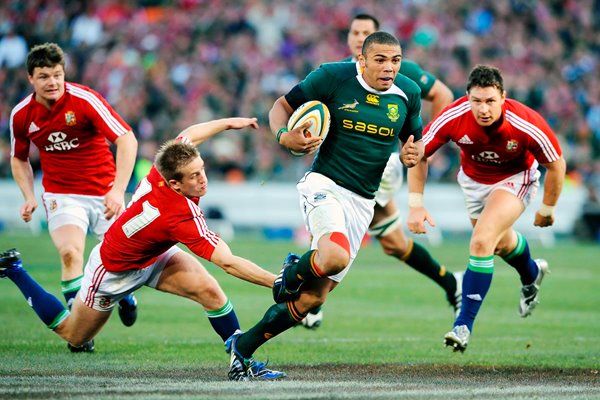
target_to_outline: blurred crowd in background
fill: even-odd
[[[542,114],[559,136],[568,164],[568,184],[587,185],[592,199],[600,188],[600,0],[484,0],[476,2],[465,0],[304,0],[286,1],[256,0],[96,0],[92,1],[44,0],[3,0],[0,9],[0,178],[10,178],[9,154],[10,150],[9,115],[13,106],[31,92],[24,63],[30,46],[48,41],[60,44],[67,54],[67,80],[85,84],[100,92],[133,128],[140,143],[136,175],[145,173],[159,144],[192,123],[228,116],[257,116],[261,127],[259,131],[233,132],[217,136],[201,148],[211,178],[235,182],[296,180],[311,162],[311,157],[295,158],[278,146],[268,128],[268,112],[274,101],[321,63],[347,58],[346,34],[352,16],[365,11],[381,20],[381,29],[395,34],[400,39],[405,57],[416,61],[447,84],[457,97],[464,95],[467,75],[476,63],[493,64],[502,70],[509,96],[527,104]],[[458,154],[449,147],[432,161],[430,181],[453,181],[458,164]],[[431,119],[424,104],[424,121]]]

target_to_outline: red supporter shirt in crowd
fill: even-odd
[[[461,154],[461,166],[465,174],[475,181],[485,184],[494,184],[508,177],[529,169],[533,166],[536,160],[543,164],[558,160],[561,156],[562,152],[554,133],[542,117],[535,111],[515,100],[505,99],[500,125],[489,130],[478,124],[471,110],[467,95],[449,105],[425,128],[423,136],[426,157],[431,156],[436,150],[449,141],[453,141],[459,146]]]
[[[198,205],[199,198],[190,199],[172,190],[153,165],[149,174],[139,185],[130,203],[125,211],[109,228],[100,249],[100,255],[106,270],[116,272],[132,269],[142,269],[156,261],[157,257],[172,246],[178,243],[184,244],[197,255],[207,260],[211,258],[214,250],[219,241],[219,237],[207,228],[203,214]]]
[[[65,82],[65,93],[52,107],[50,111],[34,99],[34,93],[28,96],[13,108],[10,118],[11,144],[11,155],[23,161],[28,160],[30,144],[32,141],[39,150],[43,177],[42,181],[45,191],[55,193],[103,196],[111,189],[115,175],[115,162],[106,139],[114,142],[118,137],[127,133],[131,128],[98,93],[84,86]]]

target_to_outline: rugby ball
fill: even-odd
[[[323,103],[316,100],[312,100],[303,104],[295,110],[288,120],[287,129],[291,130],[298,126],[303,124],[308,121],[312,121],[312,125],[307,130],[305,134],[308,137],[320,137],[324,141],[329,131],[330,123],[330,114],[327,106]],[[301,152],[289,151],[296,156],[302,156],[306,154]]]

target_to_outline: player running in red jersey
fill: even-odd
[[[25,201],[20,211],[23,220],[28,223],[38,206],[34,191],[34,176],[29,159],[30,143],[34,144],[39,151],[43,177],[42,182],[44,189],[42,197],[47,216],[49,233],[61,259],[61,286],[66,302],[70,306],[81,284],[86,235],[89,228],[100,240],[112,222],[123,211],[125,190],[130,178],[136,158],[137,142],[131,128],[107,102],[102,96],[86,86],[65,82],[65,58],[62,49],[54,43],[46,43],[32,48],[27,58],[27,72],[34,91],[13,108],[10,118],[11,144],[11,167],[14,178],[23,194]],[[137,315],[135,298],[131,295],[121,301],[119,311],[124,324],[128,327],[134,323]],[[116,145],[116,164],[108,144],[107,140]]]
[[[513,230],[513,225],[536,195],[539,183],[538,163],[546,169],[543,202],[535,216],[534,225],[542,228],[554,224],[554,210],[563,186],[566,167],[560,146],[553,131],[538,113],[517,101],[506,98],[501,72],[492,66],[478,65],[470,73],[467,85],[467,94],[446,107],[426,128],[424,133],[425,155],[430,156],[445,143],[452,140],[461,149],[461,168],[457,177],[473,227],[470,243],[470,256],[463,282],[462,307],[452,330],[445,335],[445,344],[455,351],[465,351],[476,316],[490,286],[494,269],[494,255],[499,255],[519,273],[522,285],[519,312],[522,317],[528,317],[538,303],[538,292],[544,275],[549,272],[546,260],[532,260],[525,236]],[[408,172],[409,197],[409,229],[415,233],[425,233],[425,222],[434,223],[423,205],[422,195],[427,174],[427,162],[425,156],[419,165]]]

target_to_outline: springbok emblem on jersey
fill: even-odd
[[[353,103],[343,104],[342,106],[337,109],[341,110],[352,111],[356,112],[355,108],[356,108],[359,103],[355,98]]]
[[[388,113],[386,114],[388,117],[392,122],[396,122],[400,116],[399,113],[399,106],[396,104],[388,104]]]

